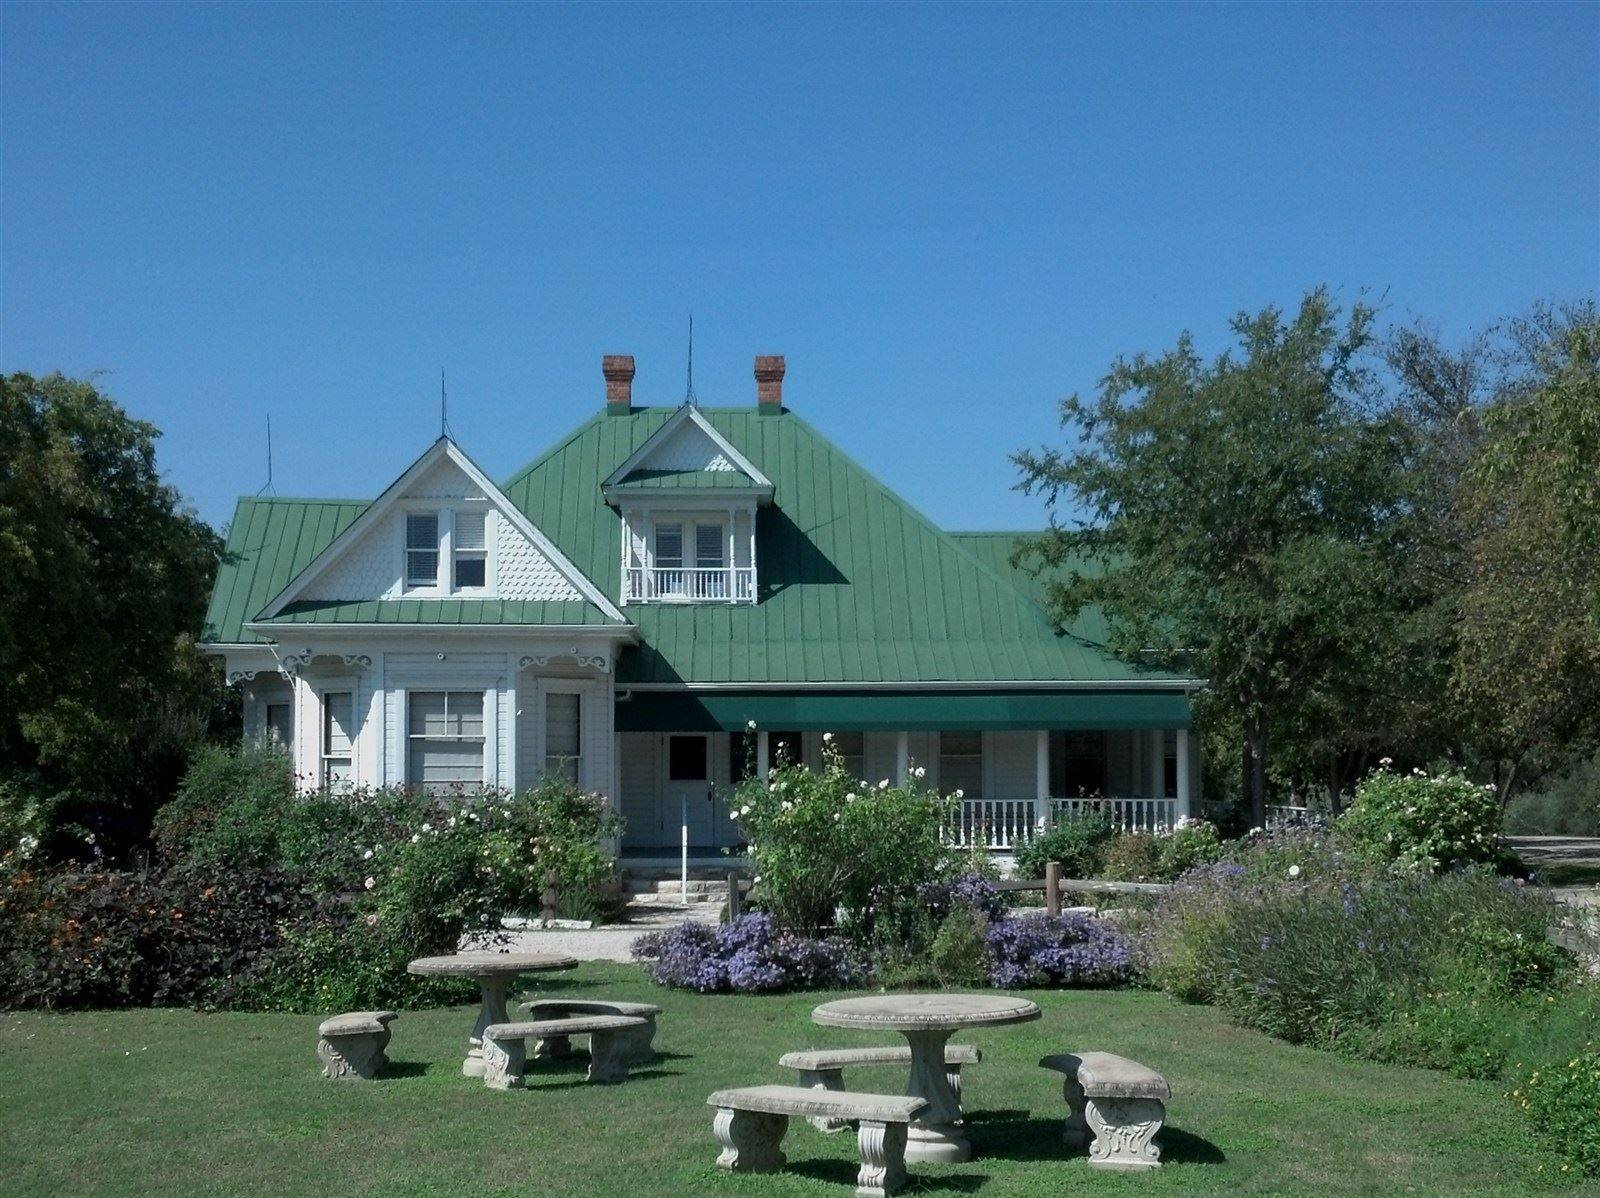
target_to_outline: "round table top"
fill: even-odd
[[[900,1031],[954,1030],[969,1027],[1027,1022],[1041,1017],[1039,1009],[1032,1001],[1003,995],[929,993],[875,995],[827,1002],[813,1009],[813,1021],[825,1026]]]
[[[407,971],[414,975],[485,977],[514,976],[522,973],[573,968],[578,964],[576,958],[553,953],[531,952],[497,952],[490,950],[478,950],[445,955],[417,958],[408,963]]]

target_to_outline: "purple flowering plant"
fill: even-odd
[[[755,993],[794,989],[839,988],[860,984],[866,973],[850,945],[840,937],[819,938],[803,936],[782,928],[769,913],[752,913],[716,928],[691,923],[642,937],[634,943],[633,954],[658,984],[705,993]]]

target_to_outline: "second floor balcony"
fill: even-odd
[[[624,602],[633,603],[656,602],[715,602],[754,603],[754,569],[747,567],[657,567],[629,567],[624,572]]]

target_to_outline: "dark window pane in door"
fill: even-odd
[[[698,736],[670,736],[669,741],[669,781],[705,781],[708,776],[708,737]]]

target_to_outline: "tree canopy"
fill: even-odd
[[[1060,414],[1074,444],[1017,454],[1024,489],[1044,496],[1052,512],[1051,530],[1024,549],[1024,560],[1069,575],[1048,588],[1053,613],[1065,624],[1088,603],[1105,608],[1115,651],[1208,678],[1218,701],[1236,716],[1243,731],[1247,785],[1256,822],[1264,816],[1268,743],[1276,730],[1312,730],[1332,757],[1370,738],[1384,695],[1403,689],[1425,602],[1401,568],[1409,543],[1407,469],[1415,454],[1411,428],[1378,393],[1363,360],[1374,341],[1372,309],[1359,304],[1343,315],[1324,289],[1310,292],[1291,317],[1272,307],[1232,320],[1237,347],[1206,363],[1187,334],[1167,353],[1117,360],[1093,399],[1067,398]],[[1070,569],[1084,554],[1099,561],[1103,571]]]
[[[213,669],[192,651],[222,543],[159,476],[155,456],[156,428],[129,416],[90,381],[19,374],[0,377],[0,785],[57,801],[60,818],[116,839],[141,836],[155,804],[167,795],[187,750],[218,717],[221,703]]]

